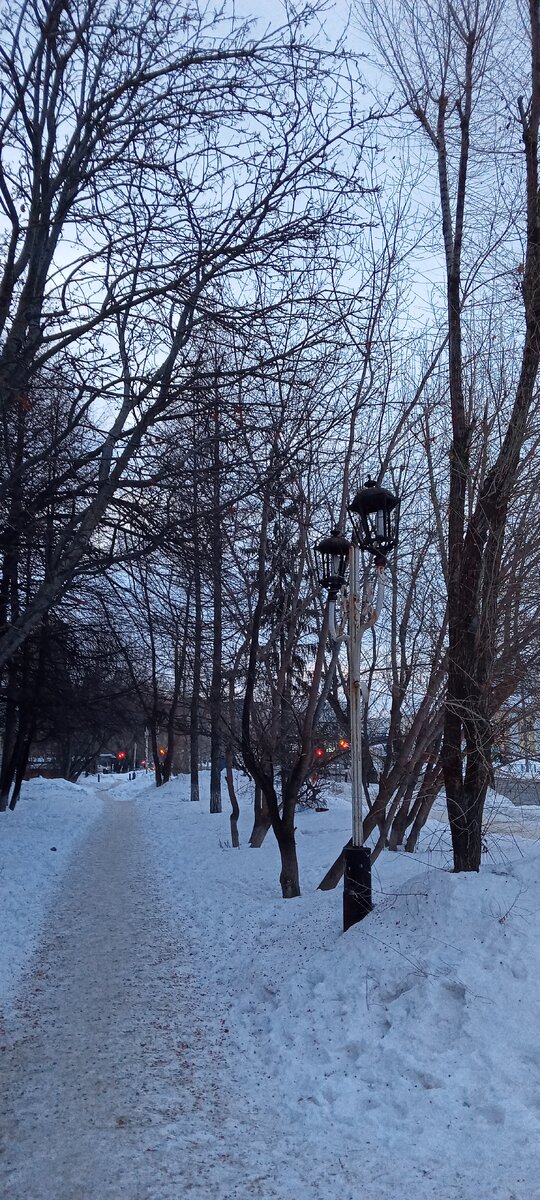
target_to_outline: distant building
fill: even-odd
[[[113,771],[116,760],[116,755],[109,753],[103,753],[98,755],[96,767],[98,773],[112,773]]]

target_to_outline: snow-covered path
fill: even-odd
[[[108,799],[101,818],[72,862],[44,947],[29,973],[28,987],[12,1031],[12,1043],[3,1055],[2,1124],[6,1137],[4,1168],[9,1200],[82,1200],[179,1196],[179,1105],[184,1104],[189,1083],[182,1047],[190,1004],[190,981],[182,975],[181,947],[174,945],[144,855],[136,804]]]

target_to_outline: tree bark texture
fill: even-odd
[[[255,783],[254,796],[254,822],[249,841],[250,847],[255,848],[261,847],[268,832],[271,827],[271,822],[263,791],[260,784]]]

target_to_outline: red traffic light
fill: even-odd
[[[314,753],[316,759],[320,760],[325,757],[326,751],[323,746],[316,746]]]
[[[125,751],[122,751],[118,752],[117,757],[120,760],[124,760],[126,757],[126,753]]]

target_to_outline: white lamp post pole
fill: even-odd
[[[351,748],[352,818],[352,846],[345,848],[343,908],[344,931],[364,917],[372,908],[371,883],[371,863],[370,850],[364,847],[363,828],[362,716],[366,689],[361,680],[361,648],[363,634],[376,623],[384,603],[384,563],[377,566],[377,586],[375,599],[373,581],[367,580],[364,595],[361,580],[360,548],[353,543],[350,552],[347,647],[348,651]]]
[[[372,582],[367,583],[365,601],[362,606],[362,587],[360,579],[360,552],[357,544],[352,544],[350,552],[350,582],[348,604],[349,615],[347,644],[348,648],[350,720],[351,728],[352,808],[352,842],[354,847],[363,846],[363,787],[362,764],[362,705],[367,696],[367,690],[361,679],[361,647],[363,634],[376,623],[383,607],[385,590],[384,563],[377,565],[377,587],[375,601],[373,596],[374,590]]]
[[[361,646],[363,633],[375,624],[381,612],[384,599],[384,572],[387,552],[396,544],[395,511],[400,503],[394,495],[369,478],[348,507],[354,530],[352,545],[337,526],[330,537],[323,538],[315,547],[321,562],[320,583],[329,590],[329,633],[334,644],[346,640],[348,654],[352,787],[352,844],[344,850],[344,882],[343,905],[345,931],[372,910],[370,850],[363,845],[362,786],[362,702],[366,691],[361,682]],[[374,556],[376,576],[371,573],[361,579],[361,549]],[[340,592],[343,618],[336,627],[336,600]],[[349,581],[347,590],[347,556],[349,568]]]
[[[336,626],[335,599],[330,597],[330,638],[336,643],[345,640],[348,654],[352,801],[352,846],[345,848],[344,895],[344,931],[360,920],[371,910],[371,871],[370,852],[363,843],[362,712],[367,689],[361,680],[361,647],[363,634],[376,623],[383,606],[385,589],[384,574],[384,558],[376,566],[376,595],[373,577],[361,582],[360,548],[354,542],[349,549],[349,589],[342,588],[341,599],[346,618]]]
[[[363,845],[363,804],[362,791],[363,787],[362,764],[362,696],[360,675],[361,665],[361,646],[363,631],[361,620],[361,602],[359,572],[359,551],[357,546],[352,544],[350,554],[350,566],[348,639],[349,689],[351,751],[352,786],[352,843],[355,848]]]

